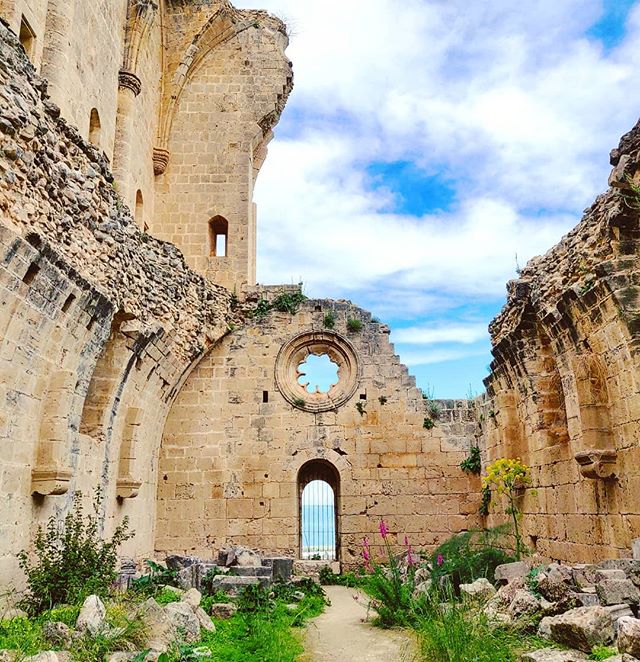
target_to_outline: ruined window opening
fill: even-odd
[[[91,144],[98,148],[100,147],[101,131],[101,124],[99,114],[96,108],[92,108],[90,114],[89,132],[88,139]]]
[[[209,232],[210,254],[213,257],[227,257],[228,253],[228,222],[223,216],[214,216],[209,222]]]
[[[320,305],[316,305],[315,308],[315,312],[320,312],[322,311],[322,307]]]
[[[66,313],[67,312],[68,312],[71,306],[75,300],[75,295],[73,294],[69,294],[62,306],[62,312]]]
[[[33,30],[24,15],[22,15],[19,33],[19,40],[30,60],[33,60],[36,36]]]
[[[327,393],[339,380],[339,366],[331,360],[328,354],[324,353],[319,355],[311,354],[299,365],[298,370],[299,373],[298,382],[308,393]]]
[[[22,280],[26,285],[31,285],[35,279],[41,268],[36,264],[32,263],[29,267]]]
[[[367,400],[367,396],[366,393],[362,393],[359,395],[359,399],[362,400]]]
[[[262,402],[264,403],[268,403],[269,401],[269,392],[267,391],[263,391]]]
[[[339,547],[338,505],[340,477],[335,467],[325,460],[313,460],[303,465],[298,474],[300,537],[300,558],[305,559],[312,559],[328,561],[337,560]]]
[[[146,225],[144,221],[143,204],[143,194],[139,188],[136,193],[135,208],[134,218],[137,226],[146,229]]]

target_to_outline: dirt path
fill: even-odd
[[[404,631],[384,630],[374,627],[368,622],[363,622],[367,615],[367,597],[358,590],[337,586],[324,587],[331,602],[323,614],[309,623],[305,635],[305,652],[300,662],[413,662],[417,660],[415,642]],[[353,595],[358,595],[358,601],[354,600]]]

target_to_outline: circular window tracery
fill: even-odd
[[[359,366],[355,350],[349,341],[336,333],[330,332],[307,332],[299,335],[287,342],[281,349],[277,357],[275,371],[276,384],[285,399],[298,408],[312,412],[326,411],[337,408],[347,402],[355,393],[359,379]],[[326,392],[308,387],[308,381],[301,369],[310,356],[326,357],[337,366],[337,382],[331,385]]]

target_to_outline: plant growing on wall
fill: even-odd
[[[324,316],[323,323],[324,328],[331,329],[335,328],[336,317],[334,313],[330,312]]]
[[[490,485],[483,485],[481,492],[481,501],[479,509],[479,514],[484,517],[488,516],[490,511],[490,505],[492,497]]]
[[[19,606],[31,614],[38,614],[57,605],[79,603],[91,594],[106,596],[117,575],[118,549],[121,543],[135,535],[128,530],[128,517],[124,518],[122,524],[116,527],[110,539],[101,539],[99,514],[103,498],[101,492],[97,490],[93,504],[93,513],[84,515],[81,492],[76,492],[72,509],[61,524],[54,516],[50,517],[45,528],[39,527],[35,537],[33,558],[24,550],[18,554],[19,567],[26,573],[28,590]]]
[[[518,490],[527,486],[531,483],[530,468],[518,458],[514,459],[500,458],[487,467],[487,475],[482,479],[483,487],[494,487],[497,493],[506,497],[508,505],[506,511],[512,517],[516,546],[515,553],[516,559],[520,560],[524,550],[519,525],[522,514],[518,506]]]
[[[478,475],[481,473],[481,459],[480,448],[476,445],[472,445],[470,448],[468,457],[459,464],[460,468],[467,473]]]
[[[359,414],[362,416],[366,413],[366,407],[364,403],[360,401],[359,401],[357,402],[356,402],[355,406]]]
[[[434,422],[431,418],[427,417],[425,417],[423,423],[423,428],[430,430],[434,428],[435,427],[435,423]]]
[[[361,332],[363,328],[363,324],[360,320],[353,318],[349,318],[347,321],[347,329],[349,332],[356,333]]]
[[[304,302],[307,298],[300,289],[299,291],[292,293],[282,293],[275,299],[271,305],[272,309],[276,310],[279,312],[286,312],[292,315],[296,314],[302,302]]]

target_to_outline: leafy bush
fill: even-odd
[[[201,605],[204,610],[211,616],[211,609],[213,604],[229,603],[233,601],[229,595],[225,591],[219,590],[211,595],[204,596],[201,601]]]
[[[432,570],[432,579],[435,585],[449,584],[457,594],[460,583],[469,583],[483,577],[493,582],[495,578],[495,569],[498,565],[515,560],[500,544],[508,529],[507,525],[492,529],[472,530],[455,535],[439,546],[433,553],[431,558]]]
[[[240,591],[237,599],[238,611],[242,613],[254,614],[268,612],[274,607],[274,603],[269,591],[260,584],[255,584],[246,586]]]
[[[151,560],[146,560],[146,566],[151,572],[131,581],[131,589],[142,596],[155,596],[166,586],[172,586],[177,587],[178,581],[177,576],[177,572],[159,564]]]
[[[360,320],[353,318],[349,318],[346,325],[349,332],[356,333],[361,332],[363,328],[364,324]]]
[[[91,594],[106,596],[117,576],[118,549],[122,542],[132,537],[133,533],[128,531],[128,517],[116,528],[111,538],[105,541],[100,537],[98,514],[103,496],[97,491],[94,500],[92,514],[85,515],[79,491],[75,496],[72,509],[61,524],[52,515],[44,529],[40,527],[37,532],[34,544],[34,561],[24,549],[18,554],[19,564],[27,577],[28,591],[18,605],[30,614],[38,614],[59,604],[78,604]]]
[[[75,627],[81,608],[80,605],[65,605],[46,611],[41,615],[40,620],[43,622],[49,621],[54,622],[61,622],[70,627]]]
[[[296,314],[302,302],[304,302],[307,298],[301,290],[294,293],[282,293],[274,300],[271,307],[280,312],[287,312],[292,315]]]
[[[330,312],[324,316],[323,323],[324,328],[330,329],[334,329],[336,321],[336,317],[334,313]]]
[[[460,468],[467,473],[478,475],[481,473],[481,457],[480,448],[476,445],[470,446],[468,457],[459,464]]]
[[[425,418],[423,422],[423,428],[430,430],[434,428],[436,426],[435,425],[434,421],[430,418]]]

